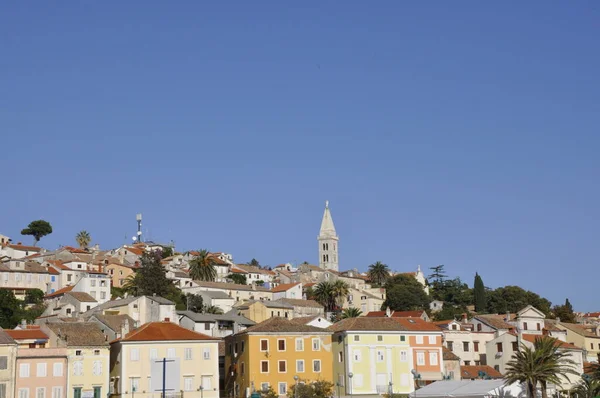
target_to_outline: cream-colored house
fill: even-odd
[[[235,299],[236,302],[241,302],[245,300],[273,300],[273,292],[269,289],[251,284],[253,285],[246,285],[230,283],[209,282],[203,281],[193,281],[193,286],[181,288],[186,295],[188,293],[197,294],[202,291],[220,291],[224,292],[231,297]]]
[[[17,344],[14,339],[3,330],[0,328],[0,397],[10,398],[13,397],[15,374],[15,364],[17,352]]]
[[[68,360],[67,371],[67,392],[66,396],[76,398],[90,397],[97,398],[105,397],[108,391],[110,352],[105,336],[97,325],[93,323],[75,322],[61,323],[57,322],[40,325],[43,332],[48,335],[48,346],[52,348],[66,348]]]
[[[123,337],[111,342],[111,357],[113,358],[110,376],[111,392],[115,397],[130,397],[149,398],[159,396],[162,386],[163,368],[166,372],[167,390],[176,392],[183,391],[186,398],[219,398],[219,359],[218,344],[219,340],[184,328],[170,322],[152,322],[130,332]]]
[[[558,321],[554,325],[559,329],[566,331],[566,341],[584,350],[585,356],[585,361],[590,362],[598,362],[598,354],[600,354],[600,336],[586,329],[583,325],[563,322]]]
[[[280,317],[288,319],[292,319],[294,316],[294,306],[290,304],[285,303],[281,300],[274,301],[248,301],[241,304],[234,309],[241,315],[257,323],[259,323],[273,317]]]

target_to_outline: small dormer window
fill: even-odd
[[[82,350],[76,350],[75,353],[76,356],[82,356]]]

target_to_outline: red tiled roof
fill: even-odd
[[[436,331],[441,332],[441,329],[436,325],[430,322],[425,321],[420,318],[399,318],[394,317],[390,318],[393,319],[409,330],[414,331]]]
[[[219,340],[203,334],[192,331],[170,322],[151,322],[145,324],[139,328],[127,334],[121,341],[152,341],[197,340]]]
[[[392,311],[391,313],[391,317],[412,318],[412,317],[419,318],[422,316],[424,311],[420,310],[418,311]],[[372,311],[366,314],[367,317],[385,317],[386,315],[386,311]]]
[[[70,253],[87,254],[89,252],[83,249],[73,247],[69,246],[66,246],[61,249],[69,251]]]
[[[43,297],[45,298],[50,298],[58,296],[71,291],[74,287],[72,284],[71,286],[67,286],[54,292]]]
[[[238,274],[247,274],[247,272],[240,269],[234,268],[232,268],[231,271],[231,273]]]
[[[47,262],[56,267],[62,270],[70,270],[72,269],[65,265],[64,265],[62,261],[58,260],[47,260]]]
[[[9,244],[7,246],[15,250],[24,251],[33,251],[40,252],[41,250],[41,248],[34,246],[28,246],[20,244]]]
[[[600,317],[600,312],[590,312],[592,313],[587,313],[582,316],[584,317],[593,317],[595,318]]]
[[[61,273],[55,269],[51,267],[48,267],[48,272],[51,274],[55,275],[59,275]]]
[[[484,372],[493,379],[497,379],[504,378],[500,372],[488,365],[480,365],[476,366],[460,366],[461,379],[476,379],[480,378],[479,372]]]
[[[15,340],[47,340],[48,336],[43,332],[39,329],[11,330],[5,329],[4,331]]]
[[[139,256],[143,254],[144,250],[141,249],[136,247],[128,247],[124,249],[134,254]]]
[[[561,348],[581,350],[581,348],[569,343],[567,343],[557,339],[555,339],[555,345]],[[522,339],[531,343],[534,343],[536,339],[543,337],[544,336],[539,335],[529,334],[522,334]]]
[[[298,281],[297,283],[283,284],[281,284],[275,287],[271,290],[274,293],[283,292],[288,290],[300,284]]]

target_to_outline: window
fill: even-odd
[[[90,280],[90,285],[91,287],[95,287],[96,285],[96,281],[94,280]]]
[[[453,351],[453,342],[451,341],[447,341],[447,348],[451,351]]]
[[[512,342],[512,350],[514,351],[518,351],[518,342]]]
[[[286,349],[286,343],[285,339],[278,339],[278,351],[285,351]]]
[[[456,324],[453,324],[452,326],[452,330],[458,330],[458,328]]]
[[[184,351],[184,356],[185,360],[192,360],[192,348],[185,348]]]
[[[305,370],[304,364],[304,360],[297,360],[296,363],[296,372],[301,373],[303,373]]]
[[[285,360],[280,360],[278,363],[278,369],[279,373],[285,373],[286,371],[286,366],[287,364]]]
[[[6,370],[7,368],[7,356],[0,356],[0,370]]]
[[[463,351],[465,352],[469,352],[469,342],[463,342]]]
[[[541,325],[542,324],[538,323],[537,323],[536,327],[537,325],[537,330],[540,331],[541,329]]]
[[[286,395],[287,393],[287,383],[283,382],[279,382],[278,385],[278,391],[279,395]]]
[[[358,335],[354,335],[353,337],[353,341],[357,342],[360,341],[360,336]]]
[[[100,294],[100,298],[104,300],[105,298],[106,300],[106,292],[102,291]]]
[[[383,362],[384,360],[384,354],[382,350],[377,350],[377,362]]]
[[[72,280],[72,276],[71,274],[67,274],[67,282],[71,282]]]
[[[437,365],[438,363],[438,353],[436,352],[430,352],[429,355],[429,359],[430,365]]]
[[[62,389],[63,388],[59,386],[57,387],[53,387],[52,392],[52,398],[63,398]]]
[[[260,342],[260,350],[261,352],[265,352],[268,351],[268,340],[266,339],[261,339]]]
[[[400,337],[400,341],[403,342],[407,341],[406,340],[406,336],[402,335]]]
[[[465,361],[465,366],[470,366],[471,364],[471,362],[469,361]]]
[[[322,372],[321,371],[321,361],[319,360],[313,360],[313,372],[318,373]]]
[[[18,397],[21,398],[29,398],[29,388],[20,388],[18,391]]]
[[[203,359],[206,360],[210,360],[211,355],[210,354],[210,348],[206,347],[207,348],[203,348]]]
[[[175,358],[176,354],[176,352],[175,348],[168,348],[167,351],[167,358]]]
[[[150,348],[150,359],[157,359],[158,357],[158,352],[156,348],[152,348],[151,350]]]
[[[240,367],[240,374],[243,376],[245,373],[245,363],[243,362],[241,362]]]
[[[501,342],[496,344],[497,352],[499,353],[503,352],[503,347]]]
[[[383,340],[383,336],[381,335],[377,335],[377,340],[378,342],[382,342]]]
[[[312,341],[312,350],[315,351],[320,351],[320,339],[318,338],[313,338]]]
[[[524,330],[528,330],[528,326],[527,322],[524,322],[523,324],[523,328]]]
[[[479,352],[479,342],[473,342],[473,351],[475,352]]]
[[[343,352],[339,351],[341,352],[338,352],[338,362],[342,363],[343,361]]]
[[[20,364],[19,371],[19,376],[22,378],[29,377],[30,371],[30,364],[26,363],[24,364]]]
[[[417,335],[416,338],[416,343],[419,344],[423,344],[423,336],[421,335]]]
[[[481,365],[480,361],[475,361],[475,366],[480,366]]]
[[[135,392],[139,391],[139,378],[131,378],[131,391]]]
[[[212,389],[212,376],[201,376],[201,384],[204,390],[208,390]]]
[[[99,386],[94,386],[93,389],[94,398],[102,398],[101,391],[101,387]]]
[[[204,323],[204,330],[210,330],[210,323]]]
[[[264,382],[262,383],[261,384],[261,391],[267,391],[269,388],[269,384],[268,382]]]
[[[184,377],[184,391],[192,391],[194,390],[193,385],[193,378],[191,377]]]
[[[58,377],[62,377],[63,375],[63,364],[61,363],[54,363],[53,366],[53,376]]]
[[[477,331],[482,331],[482,324],[478,323],[477,326]]]
[[[304,349],[303,339],[301,338],[297,338],[296,341],[296,351],[303,351]]]
[[[98,376],[102,375],[102,361],[98,360],[97,360],[93,362],[93,364],[92,371],[93,375]]]
[[[76,350],[75,353],[76,356],[82,356],[82,350]]]
[[[137,348],[132,348],[130,354],[130,360],[133,361],[139,361],[139,349]]]
[[[73,374],[76,376],[82,376],[83,374],[83,362],[81,361],[77,361],[73,363]]]
[[[268,373],[269,371],[269,361],[265,360],[264,360],[262,361],[261,362],[261,373]]]
[[[426,365],[425,364],[425,353],[423,352],[418,352],[417,355],[417,365],[422,366]]]
[[[590,343],[591,345],[591,350],[594,350],[594,343]]]
[[[47,373],[47,367],[46,363],[38,363],[36,369],[36,376],[39,377],[46,377]]]
[[[94,354],[95,356],[99,356],[100,354],[100,350],[94,350]]]
[[[406,350],[402,350],[401,352],[400,350],[400,360],[402,361],[406,361],[408,360],[407,356],[407,352]]]
[[[45,398],[46,394],[46,389],[43,387],[39,387],[37,388],[36,389],[36,398]]]
[[[434,345],[432,344],[436,344],[436,336],[434,335],[430,335],[429,337],[428,335],[429,344]]]
[[[245,349],[245,343],[243,340],[241,343],[241,352],[243,353]]]

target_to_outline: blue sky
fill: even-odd
[[[208,2],[109,1],[5,4],[0,15],[0,122],[3,178],[0,232],[30,243],[18,233],[33,219],[49,219],[55,232],[41,241],[48,248],[73,243],[76,232],[85,228],[103,249],[119,245],[135,233],[135,214],[142,211],[150,239],[175,242],[179,249],[205,248],[232,253],[240,263],[256,257],[263,265],[317,260],[317,235],[325,200],[329,200],[339,236],[341,268],[363,268],[380,259],[396,271],[445,264],[448,272],[471,283],[477,270],[489,287],[517,284],[561,303],[568,296],[577,310],[599,310],[592,297],[599,276],[600,78],[600,7],[593,1],[570,2],[365,2]]]

